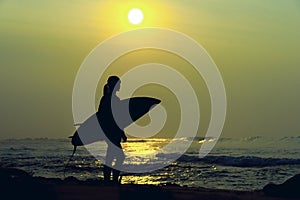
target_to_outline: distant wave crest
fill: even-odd
[[[178,161],[187,162],[202,162],[207,164],[211,164],[227,166],[242,167],[266,167],[270,166],[289,165],[300,165],[300,159],[282,158],[265,158],[250,156],[241,156],[237,157],[229,156],[207,156],[201,159],[196,156],[192,156],[184,155],[178,159]]]

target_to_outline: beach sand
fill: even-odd
[[[89,200],[103,199],[118,200],[116,199],[125,200],[133,200],[138,199],[142,200],[146,199],[150,199],[154,200],[159,199],[190,200],[194,200],[198,199],[205,200],[237,200],[241,199],[245,200],[249,200],[253,199],[258,200],[280,200],[280,198],[276,198],[270,197],[265,196],[262,191],[249,192],[245,191],[239,191],[221,190],[200,188],[186,188],[174,186],[158,186],[136,185],[123,185],[119,187],[107,186],[95,186],[73,185],[61,185],[59,186],[55,186],[54,189],[57,199],[62,200],[71,200],[78,199],[76,200],[91,199]]]
[[[157,186],[151,185],[126,184],[117,186],[104,184],[101,180],[92,180],[80,181],[73,177],[69,177],[63,180],[59,179],[38,177],[33,177],[24,171],[16,169],[0,169],[0,192],[2,199],[41,199],[46,200],[50,199],[65,200],[94,200],[98,199],[121,200],[133,200],[137,199],[142,200],[153,200],[162,199],[166,200],[170,199],[175,200],[192,200],[196,199],[207,200],[249,200],[253,199],[258,200],[276,200],[287,199],[285,198],[271,197],[266,195],[263,190],[255,191],[239,191],[202,188],[195,188],[181,187],[177,185],[161,185]],[[293,200],[298,198],[289,198]]]

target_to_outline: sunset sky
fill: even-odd
[[[121,32],[146,27],[159,27],[171,29],[181,32],[193,38],[205,48],[216,63],[223,78],[226,89],[228,102],[227,115],[222,137],[244,137],[260,135],[271,136],[283,136],[300,135],[300,92],[300,37],[300,0],[284,0],[280,1],[268,0],[205,0],[108,1],[94,0],[25,0],[0,0],[0,84],[1,100],[0,109],[1,131],[0,138],[22,138],[33,137],[66,138],[74,131],[72,111],[72,96],[73,84],[78,70],[84,59],[95,46],[106,39]],[[179,57],[166,52],[150,49],[130,53],[116,60],[99,84],[99,93],[95,103],[98,104],[102,93],[102,87],[109,74],[121,75],[135,65],[152,62],[163,63],[191,76],[191,81],[200,100],[201,118],[199,134],[204,133],[208,125],[210,114],[209,97],[203,81],[193,77],[191,66]],[[171,94],[158,88],[145,88],[139,94],[147,94],[148,91],[160,93],[165,98],[170,97],[169,111],[171,115],[161,136],[169,136],[178,120],[176,116],[176,102]],[[144,21],[139,25],[133,25],[128,22],[127,15],[129,10],[136,7],[144,11]]]

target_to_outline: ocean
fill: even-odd
[[[200,159],[198,156],[201,143],[208,142],[200,138],[192,140],[190,148],[175,161],[161,169],[149,172],[139,173],[122,173],[122,183],[147,184],[176,184],[182,186],[242,190],[254,190],[261,189],[267,184],[271,182],[278,184],[300,172],[300,136],[292,137],[257,137],[237,138],[220,138],[212,151],[205,157]],[[0,167],[12,167],[22,169],[35,176],[40,176],[48,178],[64,178],[64,171],[66,176],[73,176],[81,180],[92,179],[103,179],[102,169],[103,167],[102,163],[93,156],[83,147],[79,147],[74,157],[67,163],[69,158],[72,153],[73,148],[69,139],[53,139],[41,138],[39,139],[12,139],[0,140]],[[170,139],[153,138],[149,139],[130,139],[129,137],[128,142],[122,144],[127,157],[124,166],[127,167],[154,165],[169,152],[160,152],[156,154],[155,152],[170,142]],[[99,154],[105,152],[106,146],[104,142],[93,143],[95,147],[100,148]],[[154,155],[152,161],[144,158],[149,154]],[[178,145],[180,146],[180,141],[187,141],[192,139],[186,138],[179,139]]]

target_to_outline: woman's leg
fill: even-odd
[[[123,163],[125,159],[125,155],[122,148],[121,149],[121,144],[120,146],[117,150],[116,155],[115,153],[116,161],[114,168],[116,168],[113,171],[113,180],[115,183],[119,183],[119,178],[120,172],[122,168]]]
[[[109,145],[107,149],[105,163],[104,169],[103,174],[104,172],[104,181],[110,181],[111,173],[112,169],[112,165],[114,157],[114,153],[111,146]]]

